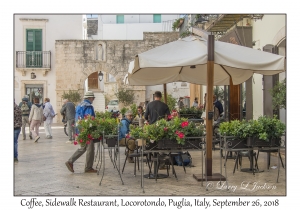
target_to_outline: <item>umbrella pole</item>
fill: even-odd
[[[206,116],[206,167],[206,175],[208,176],[212,176],[212,140],[213,134],[212,130],[213,118],[213,88],[214,68],[214,35],[209,35],[208,40],[208,52],[207,73],[207,89]]]
[[[213,128],[213,97],[214,65],[214,35],[208,35],[208,39],[207,43],[208,51],[207,73],[207,88],[206,117],[206,162],[205,167],[206,165],[206,173],[204,178],[200,175],[193,175],[196,180],[200,181],[204,180],[211,181],[218,181],[225,180],[225,177],[218,173],[212,174],[212,150]]]
[[[167,105],[167,89],[166,84],[163,85],[164,91],[164,101]],[[171,110],[170,109],[170,111],[171,111]]]

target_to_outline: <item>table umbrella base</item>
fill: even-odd
[[[207,176],[207,181],[226,181],[226,178],[222,175],[220,173],[216,173],[214,174],[210,175],[212,176]],[[204,174],[202,178],[202,174],[193,174],[193,177],[198,181],[206,181],[206,175]]]
[[[169,176],[166,174],[157,174],[157,179],[161,179],[166,178]],[[149,174],[147,174],[143,176],[145,177],[143,178],[154,179],[155,179],[155,174],[150,174],[150,177]]]

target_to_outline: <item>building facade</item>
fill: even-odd
[[[28,95],[32,102],[34,96],[40,98],[40,103],[44,103],[44,98],[50,98],[50,102],[55,108],[55,112],[59,112],[59,106],[62,105],[57,103],[56,86],[56,63],[55,61],[57,57],[55,49],[55,41],[59,39],[72,39],[81,40],[87,38],[86,31],[86,17],[83,15],[14,15],[14,27],[15,32],[14,41],[15,45],[14,52],[15,59],[14,70],[14,91],[16,102],[20,102],[24,95]],[[56,118],[54,118],[54,122],[56,122]]]

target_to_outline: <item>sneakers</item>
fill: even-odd
[[[65,142],[67,143],[73,143],[73,140],[69,140],[67,141]]]
[[[65,163],[66,167],[67,165],[68,170],[72,172],[73,173],[74,173],[73,164],[68,161],[66,162]]]
[[[33,139],[32,136],[33,135],[29,135],[31,141]]]
[[[96,170],[92,168],[92,169],[85,171],[85,173],[97,173],[97,170]]]
[[[47,137],[46,135],[46,139],[52,139],[52,136],[48,135]]]
[[[40,138],[39,136],[36,136],[35,141],[33,142],[37,143]]]

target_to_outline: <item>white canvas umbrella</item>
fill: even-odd
[[[212,125],[213,103],[212,99],[213,85],[230,85],[231,78],[233,85],[241,84],[251,77],[255,73],[266,75],[273,75],[284,71],[284,65],[285,57],[241,46],[223,42],[214,41],[214,35],[208,35],[208,40],[195,36],[191,36],[157,47],[145,52],[136,55],[135,60],[129,64],[128,81],[130,85],[151,85],[164,84],[177,81],[183,81],[191,83],[207,85],[207,92],[206,133],[206,179],[217,180],[221,177],[220,174],[212,174]]]
[[[168,83],[178,81],[182,81],[197,84],[207,85],[207,61],[208,57],[207,46],[207,40],[201,38],[196,36],[191,36],[157,47],[145,52],[136,55],[134,62],[129,63],[128,81],[130,85],[155,85]],[[273,75],[284,71],[284,56],[277,55],[233,44],[217,41],[215,41],[214,54],[214,76],[213,81],[214,85],[230,85],[230,76],[234,85],[241,84],[251,77],[255,73],[266,75]]]

